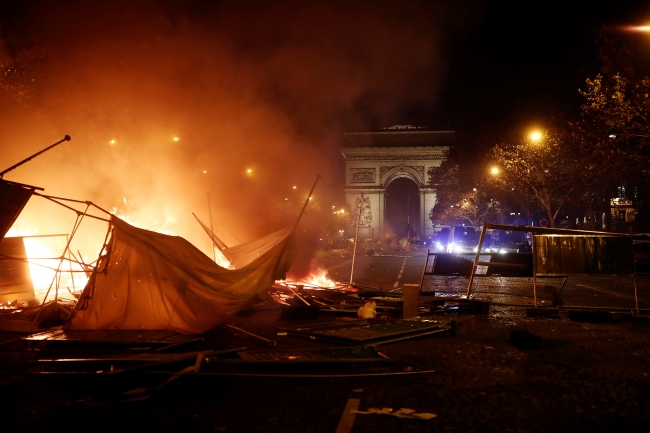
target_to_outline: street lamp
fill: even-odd
[[[494,199],[491,199],[492,215],[492,222],[495,223],[496,223],[495,218],[495,213],[494,211],[495,203]]]
[[[624,30],[631,32],[650,32],[650,26],[648,25],[643,25],[639,26],[626,26],[625,25]]]
[[[498,167],[497,166],[493,166],[492,168],[491,166],[490,172],[493,176],[497,177],[500,171]],[[493,217],[492,220],[493,223],[496,223],[495,218],[495,213],[494,209],[495,205],[495,200],[491,198],[492,216]]]

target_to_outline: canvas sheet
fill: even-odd
[[[165,235],[133,227],[118,218],[111,217],[113,228],[106,255],[101,259],[79,301],[75,314],[68,324],[69,329],[170,330],[185,334],[198,334],[213,328],[256,300],[258,295],[268,290],[276,279],[281,278],[291,265],[297,252],[290,229],[282,230],[250,243],[227,249],[228,258],[236,269],[230,270],[221,267],[183,238]]]

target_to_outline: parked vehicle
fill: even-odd
[[[505,253],[518,253],[525,239],[524,232],[512,230],[494,230],[491,248],[492,252]]]
[[[434,241],[432,246],[436,251],[441,252],[446,252],[448,247],[450,235],[450,228],[442,228],[438,233]]]
[[[483,253],[490,253],[491,251],[492,239],[492,234],[486,234],[484,237],[481,249],[482,254]],[[477,245],[474,249],[474,253],[478,251],[478,243],[477,241]]]
[[[532,251],[532,246],[530,241],[526,240],[525,240],[519,245],[517,253],[531,253]]]
[[[475,230],[473,227],[458,226],[451,232],[451,236],[447,251],[451,253],[463,254],[464,253],[474,253],[478,242]]]

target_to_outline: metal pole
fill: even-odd
[[[229,328],[241,333],[245,334],[265,343],[269,346],[276,346],[277,342],[273,340],[267,339],[265,338],[235,326],[231,325],[227,325],[228,327]]]
[[[635,303],[637,316],[639,316],[639,308],[637,290],[637,283],[636,266],[634,260],[634,247],[633,238],[632,227],[629,227],[630,239],[632,244],[633,274],[634,289]]]
[[[426,273],[430,255],[430,251],[431,250],[427,249],[426,258],[422,274],[420,282],[420,290],[419,288],[420,293],[422,292],[422,288],[424,280]]]
[[[208,204],[210,223],[210,229],[212,235],[214,233],[212,219],[211,210],[210,197],[210,193],[207,193]],[[216,263],[216,251],[213,249],[215,248],[214,241],[213,242],[212,248],[213,250],[213,259]]]
[[[4,174],[20,166],[43,153],[65,141],[70,141],[71,139],[70,135],[65,135],[63,139],[38,152],[25,159],[5,170],[0,173],[0,178],[3,178]]]
[[[307,206],[318,181],[321,177],[322,176],[317,174],[316,180],[315,181],[311,189],[303,207],[297,219],[293,229],[292,234],[296,231],[298,224]]]
[[[407,246],[409,245],[410,237],[410,195],[407,195]]]
[[[479,244],[472,267],[472,270],[469,279],[468,288],[466,294],[466,298],[469,299],[470,294],[474,276],[479,258],[482,244],[483,242],[487,227],[490,224],[484,222],[482,231],[479,240]]]
[[[531,248],[533,264],[533,280],[534,302],[534,307],[537,308],[537,303],[536,282],[536,256],[534,234],[533,232],[530,232],[531,240]]]
[[[495,223],[496,225],[495,214],[494,209],[495,203],[494,199],[491,199],[492,205],[492,215],[493,223]]]
[[[358,218],[356,230],[354,246],[353,251],[352,263],[351,268],[351,272],[350,281],[349,285],[352,286],[353,282],[353,275],[356,255],[356,251],[358,239],[358,235],[360,223],[362,206],[362,204],[360,201],[358,213]]]

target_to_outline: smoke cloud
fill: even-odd
[[[208,192],[216,232],[228,245],[250,240],[293,222],[318,172],[323,177],[315,192],[314,202],[323,209],[342,203],[343,174],[339,135],[345,130],[359,130],[406,121],[401,113],[435,105],[444,71],[440,45],[448,15],[440,6],[423,1],[380,2],[228,1],[142,1],[31,1],[0,9],[3,25],[0,40],[0,65],[4,75],[0,80],[0,168],[5,168],[70,134],[72,139],[6,175],[5,179],[44,187],[47,194],[93,201],[107,210],[113,209],[139,226],[183,236],[207,252],[210,242],[190,215],[193,211],[208,225]],[[35,197],[25,209],[18,224],[42,234],[69,232],[75,215]],[[105,233],[93,222],[89,233]]]

